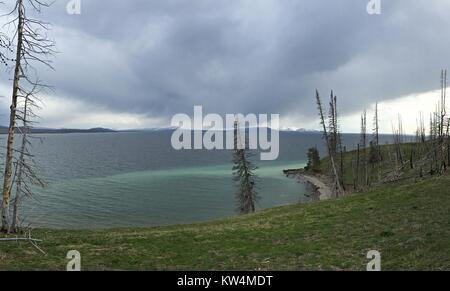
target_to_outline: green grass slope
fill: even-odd
[[[289,206],[262,211],[252,215],[193,225],[152,228],[100,230],[35,230],[34,236],[45,240],[39,246],[47,252],[47,256],[42,255],[27,242],[0,242],[0,270],[64,270],[68,261],[65,257],[68,250],[78,250],[81,254],[82,270],[365,270],[368,262],[366,255],[369,250],[378,250],[382,254],[382,270],[450,270],[450,177],[444,176],[405,185],[387,185],[371,192],[357,194],[342,199]]]

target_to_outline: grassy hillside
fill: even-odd
[[[67,251],[74,249],[82,252],[82,270],[365,270],[367,262],[366,255],[369,250],[377,250],[382,253],[382,270],[450,270],[450,176],[443,176],[405,185],[399,184],[384,186],[372,192],[360,193],[342,199],[275,208],[252,215],[201,224],[141,229],[89,230],[36,230],[34,236],[45,240],[40,245],[49,255],[44,256],[36,251],[28,242],[0,242],[0,270],[64,270],[67,262],[65,258]]]
[[[432,149],[429,143],[422,144],[412,143],[405,143],[401,145],[402,152],[403,166],[396,160],[395,153],[395,145],[382,145],[380,148],[383,159],[380,163],[372,164],[368,163],[367,169],[369,178],[369,182],[371,187],[379,185],[392,180],[399,180],[413,182],[421,177],[430,177],[430,160],[427,155]],[[344,183],[348,189],[353,189],[354,183],[358,183],[358,189],[365,188],[365,169],[362,163],[364,150],[360,150],[360,167],[357,171],[357,151],[351,151],[344,153],[343,157],[344,179]],[[321,174],[330,175],[330,160],[326,156],[322,161],[320,168]],[[394,169],[399,169],[398,174],[399,176],[395,179],[388,178],[395,173]],[[370,149],[366,150],[367,159],[369,159]]]

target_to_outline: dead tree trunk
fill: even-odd
[[[27,13],[29,8],[37,14],[41,12],[42,7],[50,6],[42,0],[16,0],[14,8],[8,15],[14,15],[13,19],[9,23],[13,25],[15,29],[12,43],[16,42],[15,50],[14,69],[9,123],[6,150],[6,155],[3,182],[2,197],[1,222],[1,230],[5,232],[9,232],[11,228],[10,210],[10,203],[14,180],[13,178],[15,155],[19,152],[14,149],[14,142],[16,131],[20,130],[17,126],[17,120],[21,118],[18,106],[19,99],[29,103],[34,98],[39,98],[34,94],[41,88],[48,88],[49,86],[33,81],[34,79],[39,80],[36,68],[32,65],[46,66],[52,70],[50,57],[55,53],[53,41],[48,39],[46,32],[49,28],[49,24],[34,18],[28,17]],[[34,183],[35,175],[27,175],[22,176],[22,181],[29,179]],[[27,115],[29,112],[30,107],[27,107]],[[25,115],[24,120],[28,119]]]
[[[368,169],[368,165],[367,144],[367,115],[365,109],[361,117],[361,139],[360,144],[362,152],[362,158],[361,160],[364,171],[364,186],[368,186],[369,182]]]
[[[21,70],[22,70],[21,65],[23,53],[23,43],[24,21],[23,12],[24,14],[23,0],[17,0],[18,17],[17,38],[15,67],[14,72],[12,96],[10,111],[10,116],[8,132],[7,143],[5,166],[2,197],[2,209],[1,213],[2,219],[2,231],[10,232],[10,219],[9,214],[10,200],[12,185],[13,164],[14,154],[14,136],[16,128],[16,116],[17,102],[19,90],[19,85]]]
[[[12,231],[16,231],[18,227],[19,218],[18,217],[18,211],[21,199],[22,199],[22,190],[23,170],[25,162],[26,144],[27,143],[28,127],[26,120],[28,105],[28,100],[25,100],[24,109],[24,116],[22,132],[22,140],[20,150],[20,154],[17,166],[16,189],[16,193],[15,198],[13,204],[13,215],[11,227]]]
[[[341,196],[344,193],[340,183],[340,178],[335,161],[330,143],[329,137],[326,126],[324,114],[322,105],[320,97],[318,90],[316,90],[316,99],[318,107],[321,123],[323,127],[324,132],[324,136],[326,143],[332,169],[333,177],[334,181],[335,195],[337,197]]]
[[[359,190],[360,181],[360,177],[359,172],[360,174],[360,145],[358,142],[357,149],[357,155],[356,172],[356,180],[357,184],[356,185]]]

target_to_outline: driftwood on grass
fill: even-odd
[[[29,229],[25,234],[25,236],[21,237],[15,236],[17,237],[5,238],[0,238],[0,242],[12,242],[27,241],[37,250],[44,255],[47,255],[45,251],[40,248],[38,244],[39,242],[43,242],[44,241],[40,239],[36,239],[32,238],[31,229]]]

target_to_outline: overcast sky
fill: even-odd
[[[317,87],[326,99],[333,88],[338,97],[345,131],[359,131],[358,115],[365,108],[371,109],[376,101],[381,102],[383,129],[389,132],[397,111],[414,127],[418,112],[431,110],[438,99],[440,69],[450,67],[450,1],[434,0],[381,0],[381,15],[369,15],[365,9],[369,0],[110,0],[81,0],[81,15],[69,15],[66,11],[67,0],[57,0],[52,7],[43,11],[41,18],[54,24],[50,35],[57,43],[58,54],[54,59],[55,72],[41,69],[40,78],[55,86],[55,92],[46,96],[41,125],[52,127],[108,127],[116,129],[169,126],[171,117],[177,113],[192,114],[194,105],[203,105],[206,113],[281,113],[282,127],[305,128],[318,128],[314,92]],[[3,71],[0,82],[1,96],[1,122],[6,124],[10,83]]]

